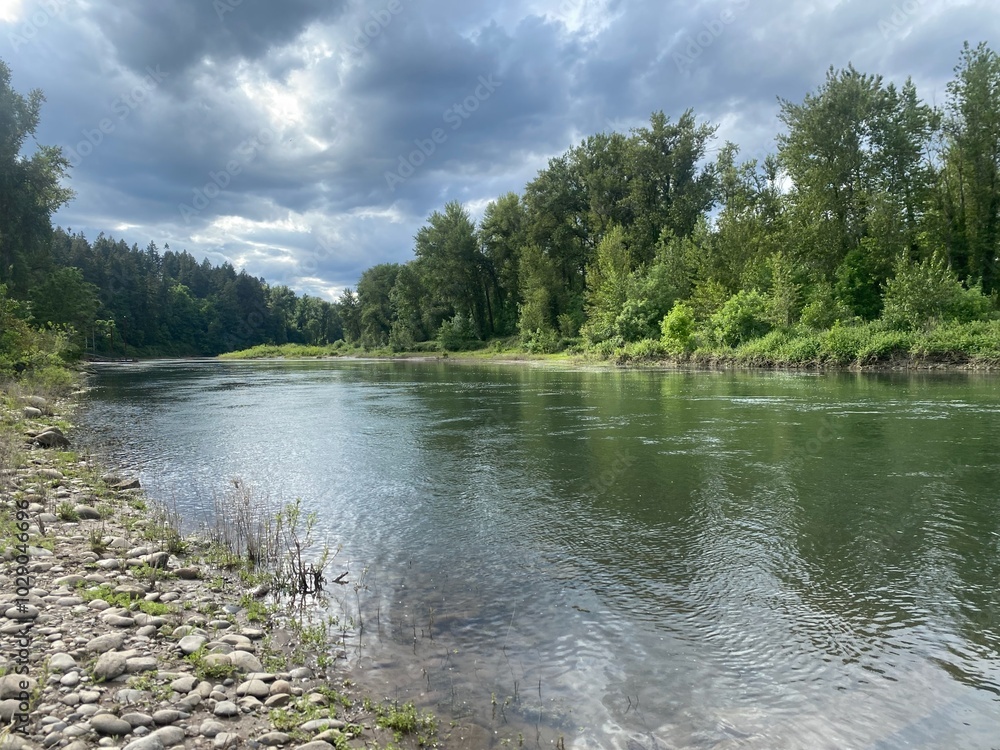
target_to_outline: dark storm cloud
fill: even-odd
[[[121,62],[136,71],[143,71],[150,66],[160,65],[178,73],[177,79],[181,79],[184,71],[208,60],[222,65],[233,59],[256,60],[272,49],[293,42],[310,23],[335,18],[345,4],[340,0],[173,0],[168,3],[140,3],[118,0],[114,2],[95,3],[91,18],[114,48]]]
[[[324,295],[356,283],[359,272],[373,263],[410,259],[413,236],[430,212],[457,198],[479,214],[488,200],[510,190],[518,191],[554,156],[595,132],[639,126],[657,109],[676,119],[687,109],[720,126],[713,154],[725,138],[739,143],[745,156],[760,158],[774,149],[779,96],[797,102],[820,85],[829,67],[854,66],[899,83],[912,74],[922,97],[940,106],[964,40],[997,39],[1000,21],[987,0],[840,0],[801,4],[739,0],[688,3],[677,0],[524,0],[493,7],[456,0],[290,0],[178,0],[169,4],[24,0],[14,20],[0,21],[0,57],[10,64],[19,90],[41,87],[48,97],[38,141],[62,145],[75,154],[72,184],[79,197],[56,218],[92,237],[102,230],[143,246],[151,240],[216,260],[226,257],[273,282]],[[14,37],[34,23],[34,34]]]

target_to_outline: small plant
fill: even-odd
[[[71,522],[80,522],[80,517],[71,502],[63,501],[58,505],[56,514],[62,521]]]
[[[102,528],[98,529],[94,528],[89,531],[89,546],[92,551],[99,555],[104,554],[108,548],[108,544],[105,538],[103,525]]]
[[[196,677],[200,680],[216,681],[226,679],[232,676],[237,668],[230,664],[209,662],[207,660],[208,655],[204,646],[197,651],[187,656],[186,660],[194,666],[194,672]]]

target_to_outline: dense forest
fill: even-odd
[[[801,102],[781,101],[775,154],[742,162],[736,144],[716,142],[717,128],[687,111],[674,120],[659,112],[630,133],[597,133],[550,161],[520,194],[508,193],[490,203],[478,225],[456,201],[433,213],[415,237],[413,261],[373,266],[334,304],[268,284],[226,265],[219,267],[150,243],[144,250],[101,235],[95,241],[50,226],[50,215],[72,196],[62,185],[69,166],[58,148],[40,147],[28,158],[21,149],[37,125],[42,95],[13,92],[8,69],[0,63],[0,366],[28,362],[28,332],[58,338],[65,353],[213,354],[268,344],[340,345],[395,351],[475,349],[490,343],[540,352],[591,351],[607,356],[653,357],[737,353],[745,360],[762,363],[843,362],[912,354],[1000,358],[998,249],[1000,245],[1000,59],[988,46],[964,46],[942,110],[924,103],[910,80],[899,86],[853,69],[830,70],[821,85]]]

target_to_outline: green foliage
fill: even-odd
[[[662,322],[662,345],[665,351],[673,355],[683,355],[690,354],[694,349],[696,344],[695,337],[697,323],[694,312],[690,305],[683,302],[677,302]]]
[[[79,514],[75,510],[73,504],[67,501],[63,501],[58,506],[56,510],[56,514],[62,521],[71,522],[79,522],[80,518]]]
[[[943,257],[937,255],[919,263],[913,263],[902,257],[897,261],[894,277],[887,283],[883,319],[889,327],[904,330],[926,329],[939,322],[968,322],[988,316],[991,306],[989,300],[983,296],[978,285],[967,290],[946,265]]]
[[[711,325],[714,337],[724,346],[734,347],[765,334],[771,329],[772,325],[769,319],[768,300],[756,290],[748,291],[742,290],[730,298],[711,318]]]
[[[456,352],[477,348],[482,345],[476,336],[472,321],[461,313],[456,313],[452,319],[442,323],[438,333],[438,342],[442,350]]]
[[[832,285],[828,281],[822,280],[813,285],[801,312],[800,323],[808,329],[815,331],[828,329],[838,322],[848,322],[854,317],[850,309],[839,300],[834,293]]]

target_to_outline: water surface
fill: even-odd
[[[102,368],[81,420],[118,462],[138,467],[151,495],[175,504],[188,520],[207,517],[232,476],[276,499],[300,498],[319,515],[327,540],[343,547],[332,567],[352,572],[341,607],[365,620],[361,644],[348,655],[358,677],[390,698],[413,700],[456,723],[452,744],[483,747],[511,744],[600,748],[996,748],[1000,743],[1000,380],[970,375],[935,376],[697,373],[556,369],[525,366],[337,361],[256,363],[156,363]]]

